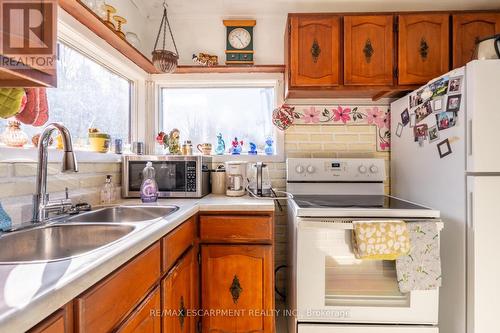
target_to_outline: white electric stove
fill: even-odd
[[[437,333],[439,290],[419,291],[403,294],[399,292],[394,261],[359,260],[354,257],[351,241],[352,220],[404,220],[408,222],[428,220],[435,220],[442,227],[438,211],[390,196],[384,195],[385,163],[384,159],[312,159],[292,158],[287,160],[287,191],[295,197],[288,202],[288,262],[289,276],[288,305],[291,312],[288,328],[290,333],[380,333],[384,332],[405,333]]]

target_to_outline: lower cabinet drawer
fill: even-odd
[[[71,332],[67,326],[65,316],[65,310],[60,309],[33,328],[28,331],[28,333],[62,333]]]
[[[77,333],[93,333],[108,332],[114,328],[134,308],[147,292],[160,277],[160,245],[158,241],[157,243],[153,245],[99,283],[75,299],[75,313],[77,324]]]
[[[425,326],[416,326],[380,325],[346,325],[324,324],[299,324],[297,332],[300,333],[439,333],[439,329],[437,327]]]
[[[264,215],[260,216],[217,215],[219,216],[204,215],[206,216],[200,216],[200,237],[202,242],[237,242],[241,243],[248,242],[260,242],[271,243],[273,238],[273,229],[272,217]]]
[[[160,290],[158,286],[141,304],[121,326],[117,331],[119,333],[161,333],[161,313]]]

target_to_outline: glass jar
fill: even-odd
[[[23,147],[28,141],[28,135],[21,130],[21,123],[17,121],[9,121],[7,126],[5,130],[1,135],[0,140],[6,145],[10,147]]]

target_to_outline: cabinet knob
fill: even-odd
[[[373,56],[374,50],[370,39],[367,39],[364,46],[363,51],[365,58],[367,64],[368,62],[368,65],[371,61],[371,57]]]
[[[313,62],[316,63],[317,63],[319,56],[321,52],[321,49],[317,40],[318,39],[314,39],[313,43],[311,47],[311,54],[313,58]]]
[[[187,315],[187,311],[184,304],[184,299],[182,295],[180,298],[179,313],[179,315],[178,315],[181,331],[183,328],[184,322]]]
[[[229,289],[230,293],[231,293],[234,304],[237,304],[240,294],[243,290],[241,286],[238,278],[237,275],[234,275],[232,283]]]
[[[429,46],[426,40],[422,37],[421,41],[420,42],[419,53],[422,59],[425,60],[426,60],[429,52]]]

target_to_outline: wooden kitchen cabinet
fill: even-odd
[[[75,299],[75,313],[77,325],[76,326],[78,333],[91,333],[108,332],[116,327],[136,306],[158,280],[160,277],[160,244],[158,241],[129,262]]]
[[[274,296],[273,276],[272,245],[202,245],[202,263],[201,267],[202,275],[202,306],[203,310],[217,309],[223,311],[209,316],[204,316],[202,321],[203,332],[225,332],[229,333],[256,332],[274,332],[274,320],[272,313],[274,307],[273,294]]]
[[[453,27],[453,68],[461,67],[472,60],[474,54],[476,42],[486,37],[500,33],[500,13],[490,13],[485,12],[481,13],[470,13],[456,14],[452,15]]]
[[[163,319],[162,317],[163,332],[174,333],[194,333],[196,330],[196,318],[193,314],[197,307],[197,286],[198,282],[197,273],[197,266],[196,253],[192,247],[176,264],[162,281],[161,285],[163,300]]]
[[[394,36],[393,15],[372,15],[368,16],[344,16],[344,85],[363,85],[367,86],[376,85],[393,85],[394,59]]]
[[[40,323],[35,326],[28,331],[28,333],[73,333],[73,303],[71,302],[55,312]]]
[[[196,237],[196,216],[193,216],[172,231],[162,239],[162,272],[168,271],[185,251],[194,244]]]
[[[340,81],[340,17],[333,15],[299,15],[301,16],[291,16],[289,26],[289,57],[288,61],[290,68],[290,85],[296,87],[330,87],[337,86]]]
[[[423,14],[403,14],[398,16],[399,23],[398,50],[398,78],[399,84],[405,85],[416,84],[422,84],[449,71],[449,14],[443,14],[425,13]]]
[[[120,327],[116,332],[119,333],[161,333],[161,313],[160,290],[158,286],[138,307]]]

